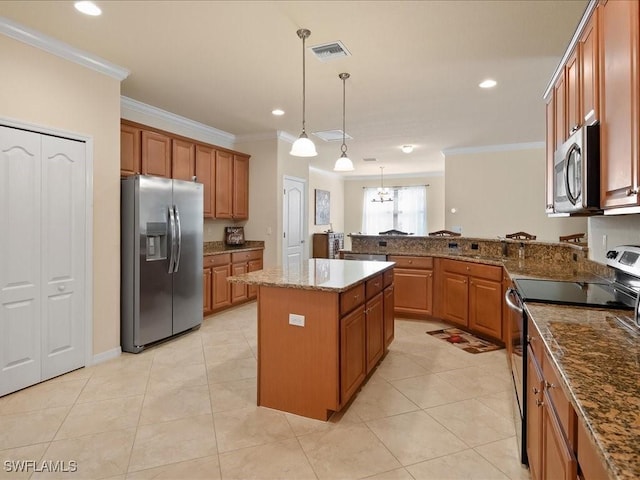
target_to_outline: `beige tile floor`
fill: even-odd
[[[443,326],[434,322],[397,320],[395,340],[389,352],[347,409],[326,423],[256,406],[256,305],[248,304],[205,319],[201,329],[135,355],[127,354],[103,364],[79,370],[13,394],[0,398],[0,478],[160,479],[529,479],[528,471],[519,465],[511,407],[511,391],[504,350],[471,355],[424,333]],[[77,462],[77,473],[32,472],[9,472],[13,460],[34,460],[41,471],[46,462]]]

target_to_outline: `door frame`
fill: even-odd
[[[308,211],[309,198],[308,200],[308,180],[305,178],[297,177],[289,175],[283,175],[283,188],[287,180],[293,180],[302,183],[304,188],[303,194],[304,204],[302,208],[303,216],[302,223],[303,221],[303,234],[304,242],[302,250],[302,260],[305,261],[309,259],[309,252],[308,231],[309,231],[308,220],[309,216]],[[281,245],[281,257],[282,259],[281,263],[283,266],[286,256],[286,244],[281,235],[280,239]],[[287,204],[283,196],[282,224],[284,233],[286,214]]]
[[[85,343],[84,347],[85,355],[85,368],[94,364],[93,351],[93,137],[73,132],[51,128],[4,117],[0,117],[0,125],[16,128],[42,134],[50,135],[69,139],[84,142],[85,146],[85,231],[85,245],[84,249],[85,259],[85,295],[84,299],[85,303],[84,311]]]

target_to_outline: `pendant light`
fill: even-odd
[[[296,31],[298,36],[302,40],[303,50],[302,49],[303,57],[303,69],[302,108],[302,132],[298,139],[294,142],[290,151],[290,155],[301,157],[310,157],[317,156],[317,152],[314,144],[308,137],[305,130],[305,96],[306,92],[305,87],[305,41],[310,35],[310,30],[306,29],[300,29]]]
[[[380,166],[381,174],[381,184],[377,192],[377,198],[373,197],[372,202],[380,202],[380,203],[393,201],[393,198],[391,198],[390,193],[388,189],[384,188],[383,181],[383,171],[384,167]]]
[[[343,127],[342,125],[343,138],[341,148],[341,155],[336,161],[334,167],[334,171],[340,171],[338,172],[349,171],[353,171],[354,167],[352,162],[347,155],[346,137],[345,128],[345,116],[346,104],[345,100],[346,80],[351,77],[349,73],[340,73],[339,76],[343,83]]]

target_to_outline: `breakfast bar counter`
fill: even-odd
[[[254,285],[258,287],[258,376],[257,401],[259,405],[325,421],[345,406],[385,354],[393,338],[393,262],[351,261],[327,259],[312,259],[305,263],[291,268],[273,268],[230,277],[229,282]]]

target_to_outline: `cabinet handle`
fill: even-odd
[[[410,259],[408,263],[411,264],[414,262],[411,260]]]
[[[556,388],[556,385],[547,381],[545,381],[545,386],[547,389]]]
[[[539,392],[540,394],[540,390],[537,387],[533,387],[533,393],[537,395]]]
[[[544,402],[542,400],[538,399],[536,401],[536,406],[539,407],[543,406],[544,404]]]
[[[572,134],[576,132],[580,128],[580,124],[579,123],[577,124],[571,129],[570,134]]]
[[[354,300],[357,300],[359,298],[359,294],[355,294],[354,296]]]
[[[635,189],[629,188],[628,190],[627,188],[626,195],[628,196],[632,196],[637,194],[638,193],[638,189],[637,188]]]
[[[533,343],[533,342],[536,338],[536,337],[528,335],[527,338],[528,343]]]

